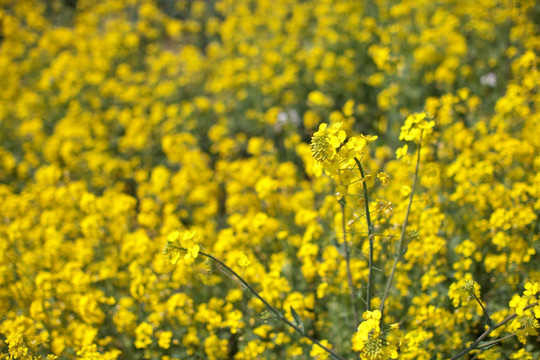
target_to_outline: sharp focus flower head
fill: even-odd
[[[174,231],[173,233],[169,234],[168,238],[167,243],[164,249],[164,254],[168,256],[172,264],[176,264],[179,259],[183,254],[185,261],[191,258],[195,259],[198,256],[200,249],[199,243],[201,239],[201,235],[194,231],[186,231],[181,234],[179,231]]]

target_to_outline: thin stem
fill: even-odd
[[[254,295],[275,315],[287,325],[292,328],[296,331],[303,337],[307,338],[313,343],[321,348],[327,352],[335,358],[335,359],[344,360],[346,359],[339,355],[329,348],[323,345],[317,340],[304,332],[304,331],[294,324],[287,319],[286,319],[284,315],[260,296],[258,292],[251,287],[244,279],[228,266],[224,263],[210,254],[200,251],[199,250],[199,255],[204,256],[214,261],[218,264],[224,268],[237,278],[241,283],[244,286]]]
[[[365,256],[366,252],[370,251],[369,250],[363,251],[361,246],[350,246],[350,249],[354,250],[354,252],[355,252],[362,256]],[[387,242],[392,238],[396,236],[393,235],[390,235],[386,236],[381,236],[388,238],[386,239],[381,240],[380,244],[376,246],[374,246],[374,249],[376,249],[380,247]]]
[[[370,216],[369,203],[368,192],[367,185],[365,180],[365,174],[363,168],[359,159],[355,157],[354,159],[359,169],[362,179],[364,179],[362,182],[364,193],[365,212],[368,231],[369,249],[368,266],[369,270],[366,299],[366,310],[369,311],[371,307],[371,297],[373,282],[373,254],[374,242],[373,229]]]
[[[350,256],[349,245],[347,241],[346,231],[345,214],[345,199],[343,198],[338,202],[340,203],[342,218],[343,240],[343,247],[345,254],[346,265],[348,282],[349,287],[352,306],[354,317],[354,331],[358,327],[359,321],[358,312],[356,306],[356,295],[355,288],[353,283],[351,270],[350,265]]]
[[[358,212],[358,210],[353,207],[346,204],[344,206],[348,209],[352,211],[354,213]],[[359,218],[362,217],[360,214]]]
[[[508,335],[503,337],[492,341],[486,342],[482,344],[477,346],[478,349],[494,345],[505,340],[506,339],[516,336],[515,334],[510,334]]]
[[[417,158],[414,177],[405,218],[402,227],[400,238],[398,244],[397,252],[394,260],[389,278],[388,278],[379,309],[382,315],[384,312],[385,303],[396,272],[397,266],[400,260],[405,237],[405,234],[412,205],[415,190],[418,178],[419,169],[422,135],[421,133],[420,139],[417,150]]]
[[[397,237],[397,235],[393,235],[377,234],[373,234],[374,237],[386,237],[388,238]],[[360,234],[364,235],[368,234],[367,232],[359,231],[347,231],[348,234]]]
[[[489,328],[482,334],[468,347],[450,359],[451,360],[456,360],[479,347],[479,343],[485,338],[490,335],[493,331],[507,323],[517,317],[517,314],[512,314],[500,322],[494,325],[493,328]],[[534,303],[529,305],[522,310],[525,311],[533,307],[538,305],[538,301]],[[503,339],[498,339],[501,340]]]
[[[489,314],[486,308],[485,308],[480,300],[475,293],[473,289],[471,292],[471,293],[475,299],[481,307],[484,313],[485,319],[486,317],[486,322],[490,328],[492,328],[494,324],[493,321],[489,315]]]

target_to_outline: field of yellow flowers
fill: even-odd
[[[534,0],[71,0],[0,0],[0,358],[5,359],[210,359],[427,359],[539,359],[540,355],[540,69],[540,3]]]

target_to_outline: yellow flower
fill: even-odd
[[[164,349],[168,349],[170,346],[171,341],[173,333],[170,331],[163,331],[159,333],[158,340],[158,346]]]
[[[152,325],[146,322],[141,322],[137,327],[135,331],[136,336],[135,347],[138,349],[142,349],[146,348],[152,343],[152,339],[153,329]]]
[[[333,100],[329,97],[319,91],[313,91],[308,94],[308,103],[315,106],[329,107],[333,105]]]
[[[406,143],[405,145],[401,147],[396,150],[396,158],[399,159],[403,157],[407,156],[408,149],[408,145]]]
[[[368,145],[372,143],[378,139],[378,136],[376,135],[365,135],[361,134],[360,137],[364,140],[366,145]]]
[[[174,231],[173,233],[169,234],[168,238],[167,243],[164,250],[164,254],[169,256],[170,260],[172,264],[176,264],[179,259],[183,255],[185,260],[192,258],[194,259],[197,258],[200,250],[200,246],[198,244],[200,241],[201,236],[194,232],[186,231],[180,236],[180,231]]]
[[[250,263],[248,256],[244,254],[242,254],[240,258],[237,261],[238,265],[242,267],[247,267],[251,264]]]
[[[536,295],[536,293],[540,292],[540,283],[536,282],[527,282],[525,285],[525,289],[526,289],[523,294],[527,296],[532,296]]]
[[[185,261],[186,260],[190,258],[197,258],[200,248],[200,246],[196,244],[186,250],[188,251],[184,257]]]
[[[377,172],[377,177],[380,182],[384,185],[387,184],[388,180],[390,177],[390,175],[385,172],[379,172],[378,174]]]
[[[343,130],[340,130],[342,123],[333,124],[328,130],[326,122],[319,125],[319,130],[313,135],[310,146],[313,157],[320,163],[321,163],[326,173],[333,176],[337,173],[341,159],[338,155],[337,151],[343,144],[347,136]]]
[[[432,129],[434,125],[434,121],[431,120],[426,113],[422,112],[423,113],[418,113],[409,115],[406,120],[404,125],[401,128],[401,132],[399,138],[401,140],[419,142],[421,137],[427,132]]]

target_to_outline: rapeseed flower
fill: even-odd
[[[200,248],[199,243],[201,239],[201,235],[194,231],[185,231],[181,234],[180,231],[175,231],[168,235],[167,243],[164,249],[164,254],[168,256],[172,264],[176,264],[182,255],[184,256],[184,260],[193,259],[197,258]]]

